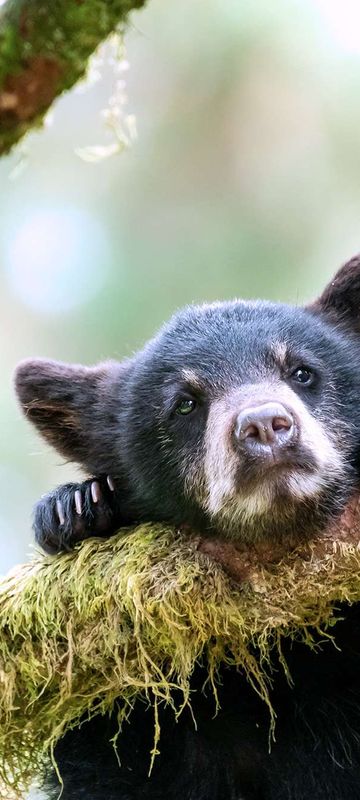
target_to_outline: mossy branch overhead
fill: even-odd
[[[145,0],[8,0],[0,10],[0,155],[6,154],[29,130],[40,125],[46,113],[55,99],[85,75],[89,58],[96,49],[126,18],[129,12],[144,5]]]
[[[295,637],[313,645],[315,636],[334,621],[334,605],[338,600],[360,601],[360,503],[357,497],[337,524],[316,540],[299,545],[291,552],[275,554],[273,546],[245,551],[237,545],[204,538],[161,526],[144,525],[105,540],[88,539],[74,552],[37,560],[16,569],[0,584],[0,797],[4,800],[24,797],[31,782],[40,774],[58,739],[82,717],[112,710],[116,701],[120,720],[129,715],[136,698],[142,695],[155,705],[160,702],[169,703],[177,714],[174,697],[181,706],[191,702],[190,679],[195,666],[200,660],[207,668],[215,696],[217,668],[223,663],[241,666],[255,690],[267,701],[271,715],[269,666],[273,647],[281,648],[282,636]]]

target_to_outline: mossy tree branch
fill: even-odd
[[[5,154],[32,128],[40,125],[47,111],[57,97],[70,88],[85,74],[89,57],[97,47],[126,17],[131,10],[142,6],[146,0],[8,0],[0,11],[0,155]]]
[[[293,550],[291,536],[276,545],[273,537],[257,541],[252,545],[192,534],[190,530],[150,524],[122,531],[118,536],[86,540],[75,551],[34,561],[19,567],[0,582],[0,798],[20,800],[40,773],[59,737],[85,717],[112,710],[116,701],[119,722],[126,717],[139,696],[155,705],[166,702],[177,714],[184,705],[191,705],[193,670],[202,661],[209,673],[208,687],[216,691],[218,669],[223,663],[239,668],[269,707],[270,719],[274,722],[270,691],[274,651],[288,676],[281,643],[284,636],[315,646],[332,632],[340,602],[360,602],[360,494],[355,495],[341,516],[313,539],[299,542]],[[160,727],[155,725],[152,757],[156,753]]]

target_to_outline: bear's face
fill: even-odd
[[[142,351],[121,364],[111,362],[92,368],[36,360],[24,362],[17,371],[17,391],[26,413],[47,439],[68,458],[81,464],[93,474],[113,474],[126,519],[188,523],[204,529],[220,530],[225,534],[251,541],[265,532],[277,537],[294,533],[300,537],[325,525],[331,515],[340,511],[360,479],[360,258],[355,258],[341,269],[316,303],[306,309],[271,303],[236,301],[189,307],[178,313]]]
[[[134,364],[129,386],[130,400],[121,429],[126,429],[126,469],[138,488],[140,504],[145,497],[154,517],[165,512],[173,519],[192,519],[232,535],[253,538],[270,528],[276,535],[295,527],[300,535],[310,523],[312,529],[340,505],[356,482],[360,438],[360,352],[357,341],[314,312],[282,305],[235,301],[189,308],[180,312],[148,346]]]

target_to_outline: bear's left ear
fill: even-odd
[[[360,334],[360,254],[358,254],[342,266],[317,300],[307,307],[310,311],[317,313],[326,313],[335,321],[341,322],[349,327],[355,332]]]
[[[131,362],[106,362],[93,367],[88,367],[41,359],[29,359],[18,365],[15,375],[15,389],[22,408],[27,417],[50,444],[67,459],[78,463],[91,472],[111,472],[111,464],[115,462],[113,452],[117,439],[117,417]]]

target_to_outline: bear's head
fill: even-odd
[[[18,367],[15,381],[20,401],[28,416],[47,440],[68,459],[77,462],[93,474],[111,474],[123,497],[124,513],[129,519],[186,523],[249,541],[266,533],[279,537],[295,532],[300,536],[320,528],[342,508],[360,479],[360,257],[354,258],[341,269],[316,302],[306,307],[237,300],[188,307],[176,314],[138,354],[123,363],[108,362],[92,368],[40,360],[27,360]]]

